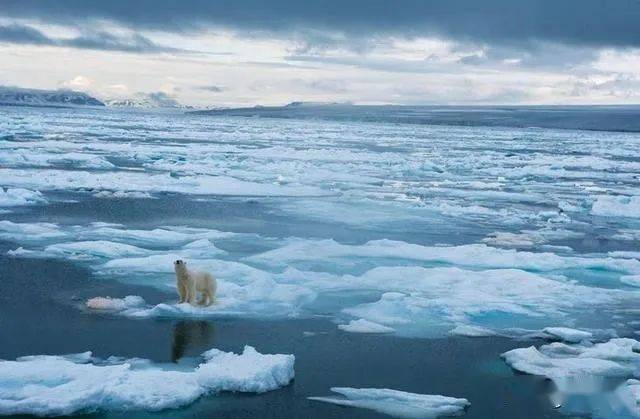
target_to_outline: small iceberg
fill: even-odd
[[[585,340],[589,340],[593,339],[593,334],[589,332],[579,330],[566,327],[548,327],[543,329],[543,334],[550,336],[551,338],[561,340],[565,342],[574,343],[578,343]]]
[[[338,325],[338,328],[344,331],[354,333],[390,333],[394,332],[394,329],[374,322],[369,321],[365,319],[359,319],[357,320],[352,320],[347,324]]]
[[[438,395],[428,395],[406,392],[390,389],[333,387],[330,390],[343,396],[345,398],[332,396],[324,397],[309,397],[310,400],[325,402],[339,405],[369,409],[382,413],[398,417],[409,418],[433,418],[445,416],[460,416],[470,404],[467,399],[449,397]]]

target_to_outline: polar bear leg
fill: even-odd
[[[186,287],[182,284],[179,283],[177,289],[179,297],[178,304],[184,303],[186,299]]]

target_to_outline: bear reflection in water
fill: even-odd
[[[214,337],[214,324],[207,321],[193,321],[185,320],[174,323],[171,359],[173,363],[177,362],[184,356],[196,356],[204,351],[213,347]]]

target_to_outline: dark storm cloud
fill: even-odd
[[[89,25],[98,20],[105,19],[136,29],[154,29],[184,32],[210,27],[223,27],[245,33],[265,31],[282,35],[292,31],[303,32],[310,30],[311,37],[319,31],[338,31],[360,39],[378,35],[416,36],[421,35],[438,35],[459,40],[472,40],[490,43],[509,44],[539,40],[563,43],[602,46],[640,46],[640,0],[634,0],[394,0],[235,0],[137,0],[62,0],[52,1],[30,0],[3,0],[0,15],[17,18],[27,18],[72,25]]]
[[[28,26],[13,24],[5,26],[0,26],[0,42],[22,44],[46,45],[50,45],[54,44],[54,41],[46,36],[41,32]]]
[[[175,49],[158,45],[142,35],[136,34],[129,36],[116,36],[103,31],[93,32],[88,32],[80,36],[72,38],[53,38],[49,37],[42,32],[29,26],[14,24],[9,25],[0,26],[0,43],[24,44],[48,46],[57,46],[84,49],[114,51],[120,51],[136,53],[149,53],[179,51]]]

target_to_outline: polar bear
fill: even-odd
[[[197,302],[198,305],[210,305],[214,303],[217,286],[216,280],[210,273],[191,271],[186,267],[186,262],[177,259],[174,263],[174,267],[176,275],[178,293],[179,297],[178,304],[186,302],[194,304],[197,292],[201,292],[201,297]]]

